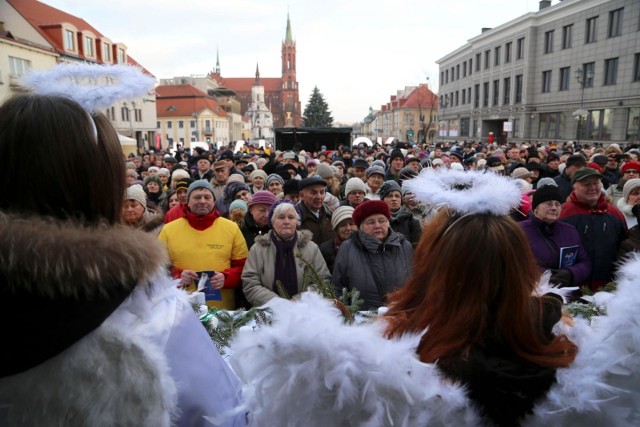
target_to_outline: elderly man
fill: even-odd
[[[312,177],[301,180],[299,184],[300,194],[301,200],[297,203],[301,213],[301,224],[300,228],[311,231],[313,235],[312,241],[318,245],[335,237],[335,233],[331,224],[331,211],[324,202],[327,182],[319,177]]]
[[[199,156],[196,162],[196,170],[192,173],[192,177],[194,180],[198,180],[202,179],[209,180],[213,177],[213,171],[211,171],[211,163],[209,159],[206,155],[201,155],[203,156]]]
[[[207,305],[223,309],[236,309],[234,290],[240,283],[240,277],[248,252],[244,237],[236,223],[222,217],[215,208],[213,189],[207,180],[197,180],[190,185],[187,192],[187,207],[185,216],[165,225],[158,237],[166,246],[171,264],[172,275],[180,280],[179,286],[195,290],[195,286],[203,277],[206,281],[205,293]]]
[[[593,168],[582,168],[572,174],[572,180],[573,190],[568,201],[563,205],[560,217],[561,220],[574,226],[578,231],[581,237],[583,246],[592,262],[592,270],[590,278],[583,282],[580,286],[589,286],[594,292],[603,285],[613,280],[614,264],[620,244],[626,232],[626,222],[622,213],[613,205],[606,200],[602,191],[601,174]]]
[[[215,200],[222,198],[224,186],[226,185],[230,174],[229,171],[229,166],[225,160],[221,160],[215,162],[213,166],[214,173],[214,177],[210,181],[214,190],[214,196]]]

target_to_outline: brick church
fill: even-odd
[[[273,124],[274,128],[285,127],[299,127],[301,123],[301,107],[299,99],[298,83],[296,79],[296,44],[293,38],[289,16],[287,16],[286,37],[282,44],[281,58],[282,62],[282,77],[259,77],[259,84],[264,87],[264,102],[273,114]],[[252,88],[257,81],[257,77],[221,77],[219,59],[216,63],[216,68],[210,72],[208,77],[215,81],[221,86],[232,90],[237,93],[236,100],[240,101],[242,114],[246,113],[252,101]]]

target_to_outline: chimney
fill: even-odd
[[[483,27],[481,30],[481,33],[484,33],[492,29],[492,28],[487,27]]]
[[[539,10],[542,10],[551,6],[551,0],[541,0],[539,3]]]

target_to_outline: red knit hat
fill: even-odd
[[[389,219],[391,218],[391,213],[389,207],[385,201],[379,200],[371,200],[360,204],[357,206],[353,213],[352,218],[356,226],[359,227],[362,222],[368,217],[375,214],[381,214],[385,216]]]
[[[634,161],[629,161],[622,166],[621,171],[623,173],[624,173],[628,170],[635,170],[639,172],[640,172],[640,162]]]

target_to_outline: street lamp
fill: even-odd
[[[580,147],[580,141],[582,129],[582,124],[583,118],[587,119],[586,118],[588,114],[587,110],[583,109],[584,91],[587,81],[591,81],[593,78],[593,67],[587,67],[586,74],[582,68],[583,67],[578,67],[575,71],[575,75],[576,79],[581,86],[581,93],[580,108],[572,113],[575,119],[578,120],[577,133],[577,146]]]

